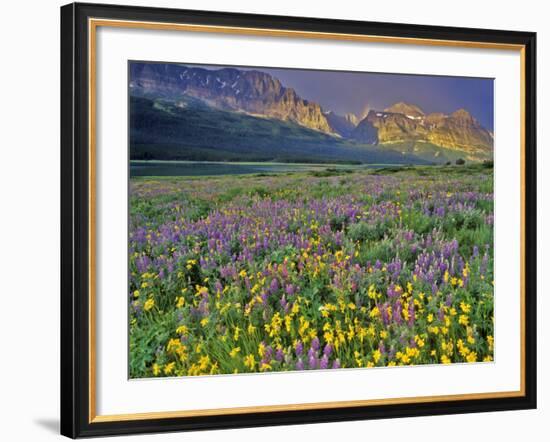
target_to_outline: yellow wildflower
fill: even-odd
[[[152,367],[153,374],[154,376],[158,376],[159,375],[161,371],[161,367],[156,363],[154,363]]]
[[[460,303],[460,307],[463,313],[469,313],[471,309],[471,306],[469,304],[462,302]]]
[[[255,366],[256,362],[253,354],[250,354],[246,356],[244,360],[244,365],[251,370],[253,370]]]
[[[370,311],[369,316],[372,318],[378,317],[380,314],[380,312],[377,306],[376,306]]]
[[[265,354],[266,348],[263,342],[260,342],[259,346],[258,347],[258,353],[260,357],[263,357]]]
[[[169,375],[172,373],[175,367],[175,362],[169,362],[164,368],[164,374]]]
[[[201,370],[205,370],[208,366],[210,363],[210,359],[208,355],[203,355],[199,360],[199,365]]]
[[[149,311],[150,310],[154,307],[155,303],[154,299],[152,298],[150,298],[145,302],[143,307],[145,311]]]
[[[243,330],[238,327],[237,325],[234,330],[234,334],[233,338],[235,342],[236,341],[239,339],[239,335],[241,330]]]

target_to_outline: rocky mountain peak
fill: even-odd
[[[202,100],[210,105],[221,109],[237,111],[290,121],[315,130],[331,134],[335,133],[323,113],[320,105],[301,98],[294,89],[284,87],[278,79],[267,73],[256,70],[247,71],[233,68],[207,69],[175,64],[169,65],[165,64],[148,63],[132,65],[130,87],[134,95],[154,96],[172,99],[176,99],[185,95]]]
[[[433,113],[426,116],[418,106],[400,102],[393,105],[382,111],[371,110],[365,118],[360,122],[350,136],[360,142],[369,143],[375,143],[380,145],[404,143],[410,145],[418,142],[431,144],[449,149],[463,151],[466,157],[473,159],[486,156],[493,148],[493,137],[466,109],[459,109],[449,115],[441,113]]]
[[[468,123],[473,124],[477,123],[477,122],[473,116],[466,110],[462,108],[461,108],[451,114],[450,117],[456,120],[462,121]]]
[[[398,102],[387,108],[383,111],[393,113],[397,113],[414,117],[420,117],[424,116],[424,113],[418,106],[411,104],[403,102]]]

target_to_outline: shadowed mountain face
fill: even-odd
[[[343,116],[337,114],[332,111],[325,112],[325,116],[333,132],[345,138],[349,138],[357,125],[358,121],[356,115],[349,113]]]
[[[133,101],[131,136],[132,152],[157,158],[162,144],[166,155],[166,145],[176,145],[180,149],[199,146],[212,154],[222,146],[229,153],[231,141],[235,146],[246,146],[246,158],[269,159],[283,157],[289,160],[298,159],[292,153],[298,151],[300,160],[314,160],[327,157],[336,159],[340,148],[347,160],[353,160],[353,152],[360,148],[373,154],[380,160],[397,161],[394,154],[398,153],[411,162],[444,161],[460,157],[475,161],[492,158],[493,136],[468,111],[461,109],[449,115],[439,113],[425,114],[417,105],[400,102],[381,111],[371,110],[360,122],[354,114],[339,115],[299,96],[293,89],[283,86],[278,79],[262,71],[225,68],[215,70],[162,63],[130,63],[130,95],[135,98],[151,99],[151,103]],[[370,162],[373,155],[356,155],[355,161]],[[138,113],[146,110],[151,122]],[[168,134],[163,128],[170,127],[172,138]],[[302,150],[305,145],[319,148]],[[268,151],[261,152],[262,146],[268,146]],[[205,122],[196,120],[199,113]],[[260,149],[256,154],[248,156],[255,149]],[[385,150],[388,154],[380,156]],[[267,143],[266,136],[271,138]]]
[[[355,143],[345,139],[310,129],[292,122],[249,115],[245,113],[216,109],[195,98],[183,97],[177,101],[132,96],[130,100],[130,158],[134,160],[183,160],[206,161],[265,161],[311,163],[341,163],[414,164],[429,164],[430,160],[417,157],[413,154],[403,153]]]

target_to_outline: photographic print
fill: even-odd
[[[129,377],[140,378],[404,366],[423,364],[478,363],[493,361],[493,79],[385,73],[331,71],[130,61],[128,65],[130,165],[129,203]]]

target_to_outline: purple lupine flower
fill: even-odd
[[[326,354],[325,355],[324,354],[320,360],[319,365],[320,370],[321,369],[326,369],[328,368],[329,360]]]
[[[314,356],[316,355],[310,355],[308,359],[308,364],[310,369],[316,369],[317,367],[318,362],[316,357]]]
[[[333,361],[332,367],[333,369],[337,369],[341,367],[339,359],[337,359]]]
[[[281,274],[285,280],[286,279],[288,278],[288,271],[286,267],[286,265],[283,265],[281,270]]]
[[[392,299],[400,295],[401,294],[395,291],[395,286],[392,282],[387,288],[387,297],[390,299]]]
[[[324,348],[323,353],[325,355],[328,357],[330,357],[332,353],[333,349],[331,344],[329,343],[327,343]]]
[[[390,320],[388,312],[388,305],[389,304],[385,303],[380,306],[378,306],[378,308],[381,313],[383,323],[386,328],[389,324]]]
[[[284,354],[282,350],[283,349],[277,349],[277,350],[275,354],[275,360],[279,361],[277,362],[282,362],[284,358]]]
[[[402,323],[402,304],[400,300],[398,300],[394,305],[392,311],[393,312],[392,317],[395,323],[400,324]]]
[[[320,343],[318,338],[316,337],[314,337],[311,343],[311,346],[313,350],[318,351],[320,347]]]
[[[296,363],[295,368],[296,366],[296,370],[304,370],[304,364],[301,358],[300,357]]]
[[[480,265],[480,274],[484,275],[486,272],[487,267],[488,263],[488,255],[486,251],[483,256],[482,261]]]
[[[302,355],[303,349],[303,345],[301,341],[297,341],[295,345],[295,350],[296,356],[298,356]]]
[[[265,346],[265,353],[264,357],[267,361],[268,364],[271,359],[272,359],[273,355],[273,349],[270,345],[266,345],[268,346]]]
[[[431,270],[426,273],[425,278],[426,282],[432,284],[434,280],[434,275],[432,270]]]
[[[411,327],[414,325],[415,319],[415,310],[414,303],[412,302],[410,302],[408,308],[408,313],[409,317],[408,322],[409,327]]]
[[[279,289],[279,287],[278,280],[275,278],[273,278],[270,284],[270,285],[269,289],[271,294],[272,294],[276,293]]]

